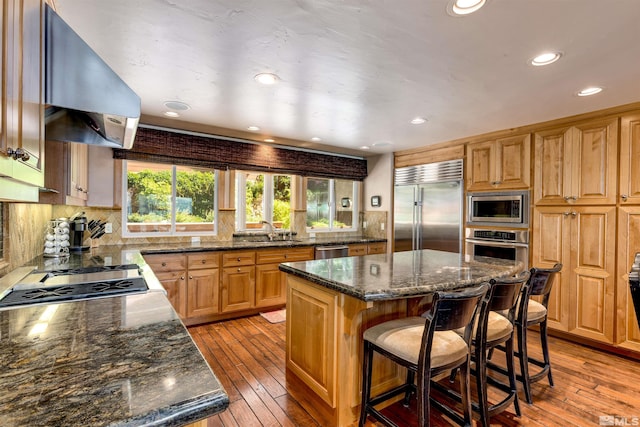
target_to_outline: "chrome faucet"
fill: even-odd
[[[267,235],[270,241],[273,241],[273,239],[276,235],[275,229],[272,223],[263,220],[262,222],[260,223],[268,225],[270,227],[270,231]]]

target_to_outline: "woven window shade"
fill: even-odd
[[[114,158],[160,163],[206,167],[222,170],[236,169],[329,178],[335,178],[362,181],[367,175],[367,161],[364,159],[297,150],[267,145],[238,142],[214,137],[200,136],[155,129],[140,127],[137,131],[133,148],[129,150],[114,149]]]

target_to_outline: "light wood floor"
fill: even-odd
[[[230,400],[229,409],[207,420],[209,426],[314,426],[319,424],[286,392],[285,377],[285,323],[271,324],[260,316],[245,318],[188,328],[195,342],[228,393]],[[533,384],[534,404],[528,405],[521,399],[522,417],[516,417],[513,408],[492,418],[491,425],[518,426],[600,426],[600,416],[626,417],[627,426],[640,421],[640,362],[609,354],[550,336],[551,357],[555,387],[551,388],[545,381]],[[410,410],[396,404],[386,411],[400,425],[416,425],[411,420]],[[451,425],[432,409],[432,426]],[[380,426],[369,419],[366,426]],[[538,338],[533,332],[531,342]],[[614,422],[622,422],[623,418],[617,418]]]

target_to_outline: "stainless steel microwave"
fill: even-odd
[[[529,217],[529,191],[504,191],[506,192],[469,193],[467,197],[468,200],[467,211],[468,216],[467,221],[467,225],[484,225],[514,227],[528,227]]]

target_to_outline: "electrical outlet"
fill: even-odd
[[[194,244],[199,244],[200,242],[200,237],[198,236],[192,236],[191,239],[191,243]]]
[[[366,230],[367,226],[367,221],[363,221],[363,228],[365,228]]]
[[[383,223],[380,224],[381,231],[384,231],[385,229],[385,224]]]
[[[112,223],[105,223],[104,233],[109,234],[113,232],[112,225]]]

